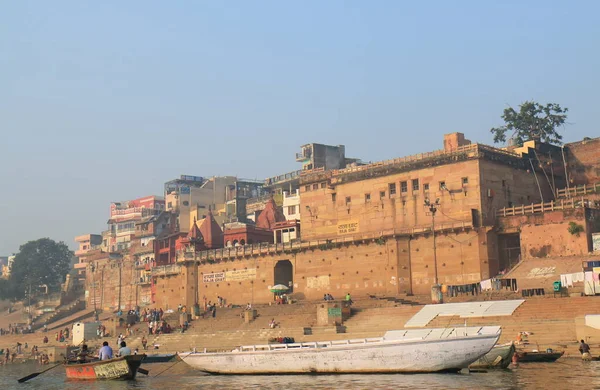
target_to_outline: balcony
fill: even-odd
[[[303,162],[308,160],[311,158],[310,154],[306,154],[303,152],[301,153],[296,153],[296,161],[299,162]]]
[[[179,264],[170,264],[168,265],[160,266],[152,268],[151,273],[152,277],[159,276],[167,276],[178,275],[182,273],[182,266]]]
[[[299,180],[300,176],[303,171],[302,170],[298,170],[296,171],[295,171],[276,176],[269,178],[268,177],[265,181],[265,186],[269,186],[278,184],[294,180]]]

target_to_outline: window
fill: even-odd
[[[440,181],[439,183],[439,187],[440,191],[446,190],[447,189],[446,186],[445,181]]]
[[[314,183],[316,184],[313,184],[312,188],[313,190],[317,190],[319,188],[319,184],[318,183]]]
[[[168,208],[171,209],[172,207],[172,202],[168,202]]]
[[[291,215],[296,214],[296,206],[294,205],[292,206],[288,206],[288,215]]]
[[[402,193],[406,193],[408,189],[407,181],[403,181],[401,182],[400,183],[401,191]]]
[[[462,183],[463,185],[468,184],[468,177],[463,177],[462,179]]]
[[[396,193],[396,184],[394,183],[390,183],[389,186],[389,192],[390,196],[395,195]]]
[[[336,202],[336,197],[337,199],[336,193],[332,193],[331,196],[332,202]]]
[[[326,189],[326,182],[322,182],[320,185],[320,188],[324,189],[325,187]]]
[[[385,197],[386,192],[384,191],[380,191],[380,199],[384,199]]]
[[[368,193],[366,194],[365,195],[365,203],[367,203],[371,201],[371,195],[372,194]]]
[[[418,191],[419,189],[419,180],[417,179],[413,179],[412,182],[412,187],[413,191]]]
[[[422,185],[424,186],[423,187],[424,191],[429,191],[429,185],[430,184],[426,183]]]
[[[305,187],[305,191],[307,192],[311,190],[311,186],[310,185],[306,185]]]
[[[352,203],[351,202],[351,197],[346,197],[345,199],[345,203],[348,204]]]
[[[183,206],[189,206],[189,202],[188,201],[184,201],[182,202]]]

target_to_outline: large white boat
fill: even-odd
[[[417,373],[451,371],[458,371],[465,368],[490,351],[500,337],[501,331],[500,326],[488,326],[484,327],[465,327],[430,329],[416,329],[387,331],[383,337],[304,343],[257,345],[245,346],[226,352],[196,352],[180,353],[180,357],[190,366],[206,373],[223,374],[291,374],[314,373]]]

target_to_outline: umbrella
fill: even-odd
[[[272,286],[270,289],[271,292],[276,293],[280,293],[286,291],[290,289],[286,286],[281,284],[277,284],[279,285]]]

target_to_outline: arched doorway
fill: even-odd
[[[274,285],[281,284],[286,286],[289,288],[288,293],[293,292],[293,267],[292,263],[288,260],[281,260],[276,263],[274,270]]]

